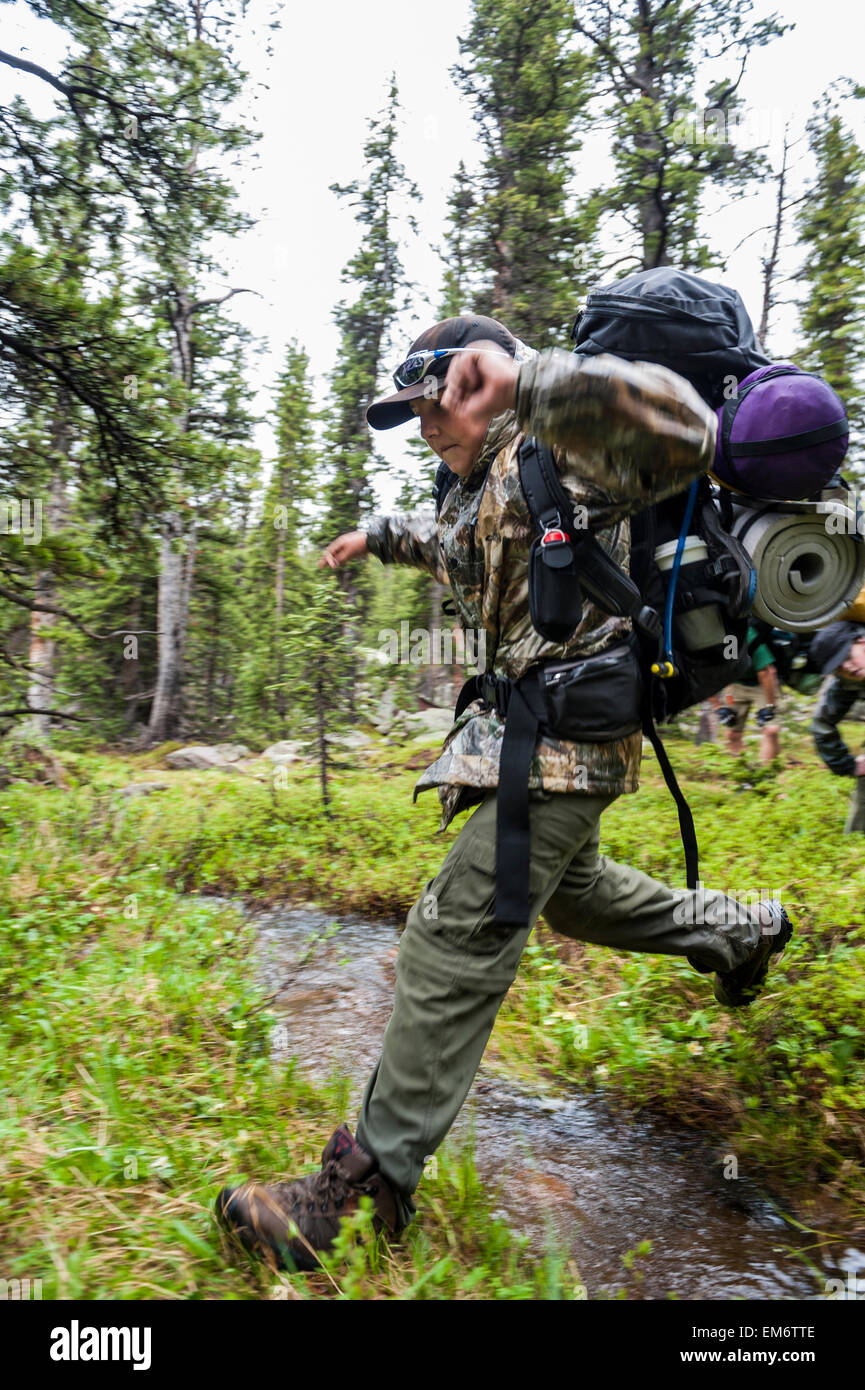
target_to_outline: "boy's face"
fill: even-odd
[[[857,680],[865,680],[865,636],[856,640],[851,647],[847,657],[838,669],[839,674],[848,679]]]
[[[435,396],[418,398],[411,403],[412,412],[420,418],[420,432],[423,439],[439,458],[445,462],[451,471],[461,477],[469,476],[478,458],[489,423],[488,419],[472,417],[462,414],[456,416],[443,408]]]

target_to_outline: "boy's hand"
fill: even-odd
[[[456,353],[449,365],[440,402],[442,408],[455,414],[490,418],[506,410],[514,408],[519,367],[511,357],[493,344],[482,341],[478,343],[476,351]]]
[[[320,557],[317,564],[319,568],[327,566],[334,570],[349,561],[367,553],[367,540],[366,533],[359,531],[345,533],[329,544]]]

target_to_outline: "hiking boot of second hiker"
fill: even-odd
[[[276,1268],[294,1267],[305,1271],[320,1267],[316,1252],[331,1250],[342,1218],[357,1209],[361,1196],[369,1196],[373,1203],[375,1229],[394,1231],[398,1228],[397,1205],[393,1190],[381,1174],[373,1157],[359,1144],[345,1125],[340,1125],[323,1151],[321,1171],[293,1181],[264,1184],[249,1182],[238,1188],[223,1188],[216,1200],[216,1214],[222,1225],[252,1253],[261,1255]]]
[[[714,994],[717,1001],[729,1007],[745,1007],[751,1004],[760,992],[767,977],[771,957],[781,953],[792,936],[793,928],[785,910],[779,900],[771,899],[760,904],[760,909],[771,913],[771,921],[762,923],[760,940],[751,956],[738,967],[727,973],[715,975]]]

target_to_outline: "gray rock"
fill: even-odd
[[[363,747],[370,744],[372,741],[371,737],[359,730],[354,730],[344,734],[336,734],[327,736],[328,743],[351,749]]]
[[[442,736],[449,731],[453,723],[453,710],[436,707],[432,707],[415,713],[403,713],[403,722],[408,732]]]
[[[224,769],[231,766],[231,761],[219,752],[218,748],[204,745],[194,745],[176,750],[166,755],[166,763],[175,770],[201,770]]]
[[[225,743],[212,746],[212,751],[218,754],[229,762],[236,762],[250,755],[250,750],[246,745]]]
[[[273,763],[290,763],[299,759],[303,745],[299,740],[285,740],[273,744],[263,751],[261,756]]]
[[[382,695],[371,718],[371,723],[382,734],[388,733],[393,725],[396,712],[396,693],[393,686],[389,686]]]

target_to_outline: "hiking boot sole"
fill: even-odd
[[[759,995],[765,983],[772,958],[779,958],[792,937],[793,926],[785,911],[778,932],[764,937],[754,954],[744,965],[726,975],[716,973],[713,988],[714,998],[725,1007],[734,1008],[748,1007]]]

